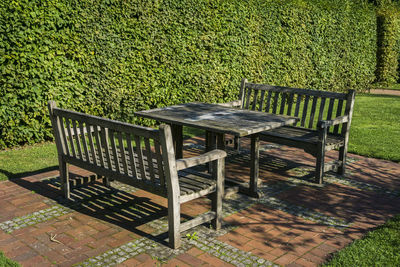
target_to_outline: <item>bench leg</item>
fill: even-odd
[[[258,185],[259,169],[259,142],[260,144],[259,135],[255,134],[251,136],[251,151],[250,160],[251,158],[250,167],[250,174],[249,191],[249,195],[253,197],[259,198],[258,192],[257,189]]]
[[[214,229],[218,230],[221,228],[222,212],[222,201],[224,193],[224,172],[223,174],[224,166],[224,159],[219,159],[213,162],[214,178],[217,182],[217,186],[216,190],[213,194],[212,201],[212,209],[216,214],[216,218],[211,221],[212,225]]]
[[[110,178],[104,176],[102,180],[103,185],[107,187],[110,187]]]
[[[240,138],[236,136],[234,138],[234,149],[237,150],[238,155],[240,152]]]
[[[70,188],[69,177],[68,164],[65,162],[61,160],[59,162],[60,178],[61,188],[66,199],[70,199]]]
[[[321,184],[323,183],[324,167],[324,161],[325,153],[324,148],[320,148],[317,150],[319,150],[316,157],[316,176],[315,174],[316,181],[314,182]]]
[[[346,164],[347,150],[347,146],[342,146],[344,147],[340,147],[339,152],[339,160],[341,163],[338,168],[337,174],[344,175],[345,173]]]
[[[169,246],[173,249],[179,248],[181,243],[180,236],[180,204],[178,201],[177,197],[169,196],[168,197],[168,217],[169,239]]]

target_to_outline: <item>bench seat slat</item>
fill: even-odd
[[[266,136],[270,135],[284,139],[300,141],[308,143],[317,144],[318,142],[318,132],[314,130],[305,128],[286,126],[282,127],[263,132],[260,134],[260,138],[265,135]],[[340,144],[344,142],[343,137],[338,135],[328,134],[326,142],[327,145]]]

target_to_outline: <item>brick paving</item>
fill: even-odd
[[[175,250],[168,248],[166,239],[167,223],[166,199],[113,181],[112,188],[106,188],[88,172],[72,167],[71,171],[77,185],[73,192],[73,201],[64,201],[59,190],[58,171],[43,172],[34,175],[0,183],[0,251],[23,266],[264,266],[316,266],[326,261],[332,254],[346,246],[400,211],[400,164],[349,154],[348,173],[343,177],[328,172],[323,186],[313,183],[314,159],[299,149],[263,143],[261,154],[260,178],[263,182],[259,189],[262,196],[259,200],[236,193],[224,201],[224,225],[218,233],[205,224],[182,234],[182,248]],[[241,154],[230,152],[226,167],[226,177],[246,182],[249,175],[248,141],[243,140]],[[205,198],[186,203],[181,207],[185,219],[208,211],[210,202]],[[202,139],[195,138],[185,143],[185,156],[197,154],[202,150]],[[337,152],[331,151],[327,157],[336,158]],[[83,180],[91,183],[84,186],[79,186]]]

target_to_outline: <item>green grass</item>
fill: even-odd
[[[54,143],[45,143],[32,146],[9,150],[0,151],[0,181],[8,179],[21,177],[38,172],[53,169],[57,169],[58,167],[57,151]]]
[[[350,245],[333,256],[331,260],[322,266],[400,266],[400,215],[397,215],[386,223],[375,230],[368,233],[363,239],[357,240]]]
[[[21,266],[17,263],[12,261],[4,256],[4,255],[0,250],[0,266],[3,267],[18,267]]]
[[[350,133],[349,148],[349,152],[365,156],[400,162],[400,96],[368,95],[357,95],[356,100]]]

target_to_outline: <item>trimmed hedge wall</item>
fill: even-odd
[[[46,104],[48,99],[55,99],[59,106],[111,118],[133,122],[133,111],[191,101],[222,102],[236,98],[241,77],[246,77],[251,81],[338,91],[352,88],[363,91],[375,78],[374,73],[376,65],[376,20],[374,6],[362,0],[187,0],[86,0],[15,0],[8,3],[0,2],[0,54],[4,55],[0,60],[0,149],[28,143],[33,143],[52,138]]]
[[[399,28],[399,9],[393,5],[382,7],[381,6],[377,12],[377,31],[378,35],[377,58],[376,81],[384,85],[396,83],[399,77],[398,72],[399,48],[400,35]]]

